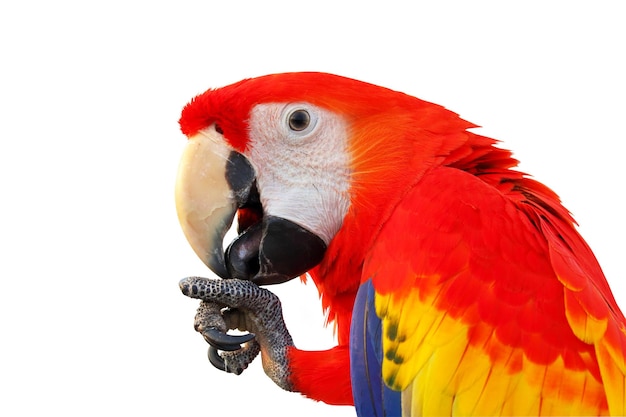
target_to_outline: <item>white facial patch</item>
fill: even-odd
[[[265,214],[280,217],[291,221],[316,234],[328,244],[340,228],[349,206],[349,159],[347,143],[347,124],[339,115],[307,103],[272,103],[258,105],[252,109],[250,121],[250,145],[246,153],[257,174],[257,184]]]

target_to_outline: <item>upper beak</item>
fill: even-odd
[[[207,129],[190,138],[183,153],[179,167],[175,191],[176,207],[180,224],[187,239],[195,252],[206,265],[220,277],[227,278],[228,274],[223,254],[223,239],[231,225],[238,206],[238,198],[227,181],[226,174],[232,150],[225,144],[222,136],[213,129]],[[243,179],[244,185],[251,184],[254,177],[254,173],[249,166],[249,172],[244,172],[250,179]]]
[[[226,143],[222,135],[213,129],[207,129],[190,138],[181,158],[176,185],[175,195],[178,218],[187,239],[198,256],[214,273],[223,278],[249,279],[258,284],[270,284],[283,282],[302,274],[321,261],[327,246],[320,237],[293,222],[279,217],[263,214],[256,183],[255,170],[245,156],[231,149]],[[239,209],[252,207],[257,221],[251,224],[240,222],[240,234],[224,252],[223,243],[226,232],[230,229],[235,215]]]

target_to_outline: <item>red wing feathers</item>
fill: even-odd
[[[595,259],[569,221],[569,216],[556,200],[543,203],[541,199],[554,196],[548,188],[533,202],[525,202],[524,194],[508,196],[476,177],[460,170],[442,167],[430,172],[409,192],[382,229],[364,267],[364,279],[372,278],[376,294],[376,310],[383,323],[383,378],[388,385],[403,392],[403,399],[412,413],[449,414],[454,411],[463,414],[591,414],[624,413],[624,322]],[[510,193],[521,193],[519,185],[509,185]]]

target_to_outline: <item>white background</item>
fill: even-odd
[[[626,305],[624,191],[626,29],[622,2],[436,2],[436,7],[393,2],[285,1],[238,1],[158,2],[138,1],[75,2],[59,1],[3,2],[0,8],[0,348],[0,415],[128,416],[143,415],[207,416],[224,415],[323,416],[353,416],[351,407],[329,407],[280,390],[262,374],[259,362],[239,377],[219,373],[206,361],[206,343],[191,328],[197,302],[181,295],[176,284],[183,276],[208,274],[185,241],[177,222],[173,200],[174,177],[185,141],[177,126],[180,109],[191,97],[209,88],[268,73],[301,70],[327,71],[390,87],[444,105],[484,128],[478,132],[499,139],[523,161],[520,168],[556,190],[581,225],[580,230],[594,250],[622,307]],[[333,345],[332,332],[325,330],[315,288],[295,282],[272,288],[283,299],[287,323],[299,348],[319,349]]]

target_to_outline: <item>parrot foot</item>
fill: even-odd
[[[261,351],[264,371],[277,385],[286,390],[293,390],[289,380],[288,351],[293,345],[293,341],[283,321],[281,303],[277,296],[269,291],[247,280],[231,279],[212,279],[197,277],[189,277],[180,281],[179,286],[185,296],[202,300],[194,321],[194,327],[210,345],[208,357],[211,363],[217,368],[227,372],[240,374]],[[242,335],[226,334],[233,329],[250,333]]]

